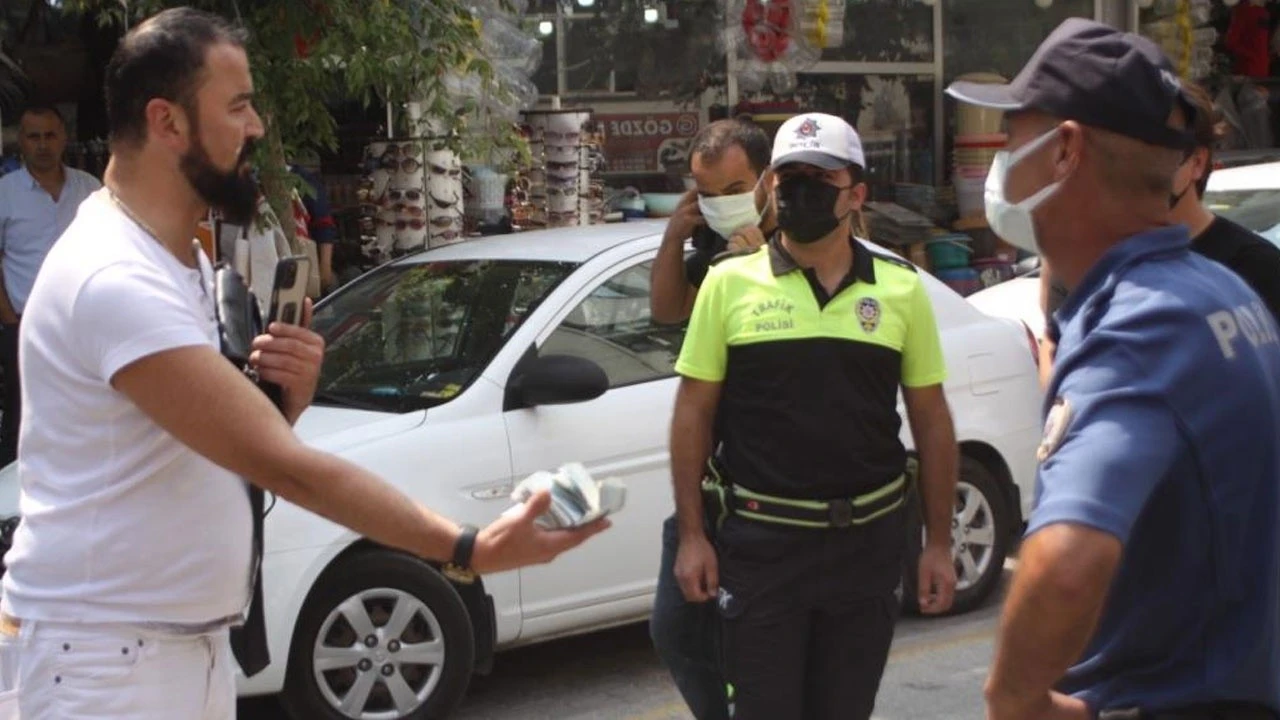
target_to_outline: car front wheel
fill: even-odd
[[[475,645],[465,605],[449,582],[430,565],[401,553],[378,550],[348,556],[326,571],[303,607],[290,653],[283,702],[295,720],[427,720],[447,717],[464,696],[474,668]]]

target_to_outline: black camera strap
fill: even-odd
[[[283,412],[282,390],[277,385],[261,382],[248,363],[253,339],[262,332],[262,322],[255,298],[242,277],[225,260],[218,263],[214,276],[216,314],[222,354],[264,391],[276,407]],[[270,653],[267,639],[262,581],[262,564],[264,552],[265,492],[259,487],[246,481],[252,520],[252,575],[251,600],[244,624],[231,630],[230,639],[232,652],[246,678],[252,677],[270,665]]]

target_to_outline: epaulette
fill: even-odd
[[[887,252],[882,252],[863,245],[862,247],[874,257],[884,261],[904,268],[913,272],[917,272],[917,267],[909,261],[897,255]]]
[[[766,245],[755,248],[745,248],[734,250],[727,250],[717,254],[710,260],[710,266],[714,266],[724,260],[736,257],[746,256],[754,253]]]

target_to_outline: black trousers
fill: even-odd
[[[0,365],[3,369],[3,387],[0,411],[0,466],[9,464],[17,458],[18,439],[21,413],[21,400],[18,355],[18,346],[19,324],[0,326]]]
[[[732,690],[733,720],[867,720],[871,715],[889,651],[900,604],[900,585],[906,541],[903,511],[899,510],[870,524],[844,529],[819,530],[782,527],[731,516],[717,537],[721,594],[719,604],[723,626],[722,647],[724,672]]]

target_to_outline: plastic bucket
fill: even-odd
[[[941,281],[962,296],[966,296],[981,289],[981,285],[977,271],[972,268],[965,267],[940,270],[934,272],[935,276]]]
[[[936,270],[967,267],[969,263],[969,258],[972,251],[965,241],[953,239],[948,235],[928,242],[927,250],[930,266]]]
[[[956,105],[956,125],[959,135],[992,135],[1000,133],[1003,116],[1003,111],[989,109],[959,101]],[[984,83],[1002,84],[1009,81],[1004,77],[993,73],[968,73],[955,78],[957,80]]]

